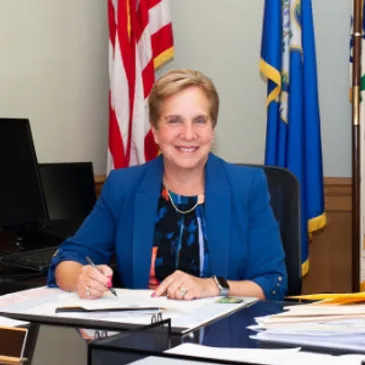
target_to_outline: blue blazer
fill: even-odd
[[[205,169],[205,211],[211,274],[224,277],[230,280],[251,280],[261,286],[267,299],[282,300],[287,291],[287,276],[285,264],[285,256],[281,241],[279,228],[272,211],[265,173],[262,169],[238,166],[228,163],[210,153]],[[55,254],[49,269],[48,286],[55,286],[54,270],[59,261],[70,260],[86,264],[85,256],[89,256],[96,264],[108,264],[115,253],[118,272],[124,285],[129,288],[148,288],[155,225],[163,173],[163,160],[161,156],[143,165],[112,171],[105,182],[100,196],[94,208],[74,236],[66,240]]]

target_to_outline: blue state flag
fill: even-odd
[[[295,175],[300,185],[302,274],[305,275],[309,271],[308,248],[310,233],[325,227],[326,219],[324,208],[324,194],[320,119],[317,84],[315,41],[311,0],[265,0],[260,67],[261,72],[267,79],[268,84],[267,107],[267,123],[265,164],[287,168]]]

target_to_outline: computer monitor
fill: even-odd
[[[37,159],[32,136],[30,124],[28,119],[20,119],[0,118],[0,169],[1,173],[0,182],[0,228],[7,228],[30,224],[39,224],[48,218],[38,169]]]
[[[75,220],[82,221],[91,211],[96,201],[96,197],[93,167],[92,162],[73,162],[69,163],[39,163],[39,169],[42,183],[49,217],[50,221],[59,220]]]

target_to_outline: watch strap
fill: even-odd
[[[218,287],[220,292],[219,295],[220,296],[228,296],[229,291],[229,287],[223,287],[220,283],[218,278],[215,275],[213,276],[212,277]]]

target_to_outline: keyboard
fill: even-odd
[[[10,266],[20,267],[26,269],[33,271],[40,272],[47,272],[50,263],[54,254],[58,248],[58,246],[48,247],[39,249],[12,253],[1,256],[0,261]]]

